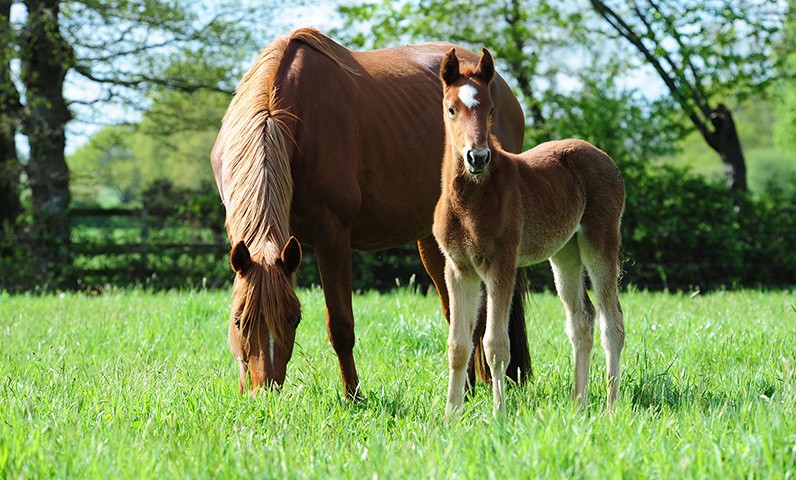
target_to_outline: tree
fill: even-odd
[[[636,160],[671,151],[676,140],[682,136],[683,130],[671,114],[671,102],[664,100],[649,101],[627,88],[619,85],[621,78],[632,66],[604,45],[604,37],[597,38],[575,2],[554,2],[547,0],[508,0],[501,2],[486,0],[423,0],[402,3],[396,10],[395,3],[386,0],[376,4],[347,5],[339,7],[346,25],[334,34],[346,42],[360,47],[375,48],[412,41],[447,40],[467,45],[476,50],[486,45],[498,61],[501,72],[513,86],[525,108],[529,128],[526,137],[526,145],[532,146],[540,142],[564,136],[574,136],[587,139],[607,150],[617,159],[632,154]],[[369,26],[363,34],[362,24]]]
[[[776,111],[778,119],[774,129],[775,141],[783,150],[796,151],[796,83],[795,79],[796,75],[796,0],[789,0],[788,15],[785,31],[785,36],[778,53],[782,59],[783,80],[776,88],[778,100]]]
[[[65,141],[65,126],[71,117],[63,93],[63,83],[68,69],[73,63],[73,51],[60,32],[58,21],[60,6],[58,0],[25,0],[28,18],[19,38],[21,69],[21,76],[25,89],[26,102],[23,129],[29,139],[30,149],[27,171],[31,193],[31,210],[34,228],[34,240],[43,272],[54,270],[68,260],[69,226],[68,207],[71,199],[69,189],[69,174],[64,155]]]
[[[741,4],[728,0],[702,1],[658,0],[625,0],[613,2],[589,0],[595,11],[607,22],[611,29],[635,47],[647,63],[652,66],[682,110],[710,147],[719,154],[723,163],[728,186],[733,190],[747,191],[745,160],[731,110],[727,105],[731,101],[741,101],[750,95],[763,91],[778,76],[777,61],[772,52],[781,30],[783,12],[778,2],[745,2]]]
[[[23,0],[25,11],[17,26],[10,21],[11,0],[0,2],[0,35],[4,41],[0,51],[0,113],[0,168],[19,168],[13,141],[19,124],[28,141],[30,156],[24,168],[29,188],[32,229],[41,272],[59,272],[69,261],[69,230],[70,176],[64,154],[67,125],[76,117],[85,122],[97,121],[97,105],[114,105],[123,118],[147,105],[147,92],[178,90],[186,92],[213,91],[231,93],[242,68],[242,58],[257,51],[252,39],[263,16],[233,3],[215,4],[213,12],[199,12],[200,7],[185,1],[177,3],[165,0],[123,0],[111,3],[98,0]],[[0,188],[2,206],[13,205],[13,193],[19,191],[18,176],[3,174]],[[80,85],[83,92],[97,92],[95,96],[71,100],[66,98],[64,86],[68,83]],[[19,61],[19,92],[11,76],[15,72],[11,65],[15,59]]]
[[[19,168],[16,151],[15,140],[19,125],[18,120],[22,107],[19,97],[19,93],[13,82],[11,74],[11,63],[16,53],[14,49],[15,40],[10,18],[12,0],[0,0],[0,229],[5,222],[14,222],[21,210],[18,188]]]

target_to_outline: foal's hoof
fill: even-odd
[[[450,425],[459,421],[461,417],[461,407],[455,408],[447,407],[444,418],[444,425]]]

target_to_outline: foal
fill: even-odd
[[[451,320],[448,340],[450,376],[445,417],[447,423],[459,416],[477,313],[482,300],[482,283],[486,285],[487,321],[483,342],[487,361],[493,374],[494,415],[504,411],[504,372],[509,359],[508,317],[517,266],[533,265],[548,258],[552,266],[557,291],[565,307],[567,319],[566,330],[573,347],[575,374],[571,397],[586,405],[589,359],[593,343],[595,311],[584,284],[584,266],[590,277],[598,303],[598,319],[607,360],[607,399],[610,408],[618,393],[620,373],[619,363],[624,341],[623,317],[617,292],[620,263],[620,219],[624,206],[625,192],[620,173],[608,155],[587,142],[573,139],[545,143],[516,156],[503,150],[491,133],[493,106],[489,86],[494,74],[494,62],[485,48],[477,66],[460,66],[454,48],[443,59],[440,74],[444,89],[443,108],[446,130],[446,145],[442,169],[442,193],[435,210],[433,232],[446,258],[445,274],[450,296]]]

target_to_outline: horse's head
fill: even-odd
[[[259,254],[252,256],[244,241],[237,242],[232,249],[230,260],[232,268],[235,272],[229,330],[229,341],[231,352],[238,361],[240,368],[240,392],[244,392],[247,386],[246,375],[250,377],[253,391],[259,387],[280,387],[284,381],[287,364],[291,358],[296,330],[301,318],[300,304],[295,292],[294,276],[301,259],[301,248],[295,237],[290,237],[280,252],[276,249],[272,255]],[[264,259],[273,256],[272,260]]]
[[[453,150],[456,159],[462,161],[465,170],[474,176],[484,173],[491,159],[489,144],[494,109],[489,87],[495,71],[492,56],[486,49],[482,49],[482,55],[475,67],[467,65],[461,68],[455,49],[451,49],[442,60],[440,71],[440,77],[443,83],[443,108],[449,148]]]

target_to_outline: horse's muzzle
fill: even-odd
[[[466,165],[468,172],[475,175],[482,174],[491,160],[491,150],[487,147],[482,149],[472,149],[467,151],[466,158]]]

